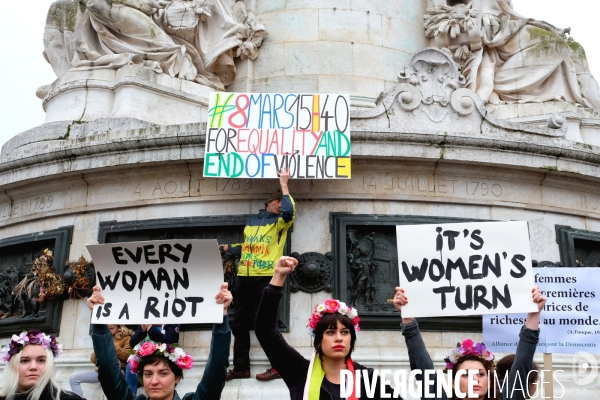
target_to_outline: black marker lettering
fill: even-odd
[[[116,272],[114,280],[111,277],[111,275],[107,275],[106,277],[103,277],[99,271],[97,271],[98,282],[99,282],[102,289],[102,290],[106,289],[107,286],[110,287],[110,290],[114,290],[117,283],[120,275],[120,271]]]
[[[520,263],[526,259],[526,257],[524,256],[519,254],[515,254],[512,258],[511,262],[518,270],[518,272],[515,272],[515,271],[511,269],[510,274],[512,277],[517,278],[521,278],[525,275],[527,271],[525,267]]]
[[[145,245],[147,246],[143,246],[145,260],[147,264],[157,264],[160,262],[157,260],[149,258],[157,254],[153,251],[149,251],[153,249],[154,249],[154,245]]]
[[[149,315],[151,312],[154,317],[158,318],[160,317],[160,313],[156,308],[156,306],[159,302],[158,298],[154,297],[148,297],[144,313],[144,318],[147,319],[149,318]]]
[[[164,282],[168,288],[169,290],[173,290],[173,286],[170,278],[167,272],[164,268],[160,267],[158,270],[157,286],[157,290],[161,291],[162,283]]]
[[[187,302],[191,302],[192,304],[191,316],[194,317],[196,314],[196,304],[202,303],[204,301],[203,297],[186,297],[185,300]]]
[[[479,229],[472,231],[471,238],[479,244],[477,245],[473,243],[470,243],[470,247],[475,250],[479,250],[483,247],[484,243],[484,240],[479,236],[481,232]]]
[[[180,262],[180,258],[171,254],[170,253],[172,249],[172,246],[168,244],[161,244],[159,247],[159,258],[160,264],[164,264],[165,260],[165,256],[166,257],[176,262]]]
[[[119,315],[119,319],[120,319],[125,315],[127,320],[129,320],[129,314],[128,305],[126,302],[122,309]]]
[[[186,302],[181,299],[175,298],[177,299],[174,299],[172,307],[172,311],[173,315],[177,317],[181,317],[184,313],[186,308]],[[177,306],[179,306],[179,310],[178,308]]]
[[[183,254],[182,261],[183,263],[187,263],[191,252],[192,250],[192,245],[191,243],[184,247],[178,243],[173,246],[178,250],[180,250]]]
[[[137,281],[137,276],[135,273],[125,270],[127,271],[123,271],[122,280],[122,287],[129,292],[133,291],[135,289]],[[129,278],[129,282],[128,280],[127,278]]]
[[[134,255],[129,249],[125,248],[124,250],[131,259],[137,264],[141,261],[143,252],[141,247],[137,247],[139,248],[136,248],[136,254]]]
[[[127,260],[123,260],[119,258],[124,255],[123,254],[121,251],[124,248],[120,247],[113,247],[111,250],[116,264],[123,265],[127,264],[128,263]]]
[[[446,287],[442,287],[433,289],[433,292],[437,294],[441,294],[441,308],[442,310],[446,308],[446,293],[452,293],[455,291],[455,287],[451,286],[444,286]]]

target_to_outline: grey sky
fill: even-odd
[[[0,146],[16,134],[43,123],[45,117],[41,101],[35,95],[36,89],[41,85],[51,83],[56,77],[42,55],[43,46],[42,39],[46,15],[49,5],[55,0],[33,0],[32,6],[24,7],[22,1],[3,2],[4,19],[0,27],[0,37],[3,37],[3,57],[4,62],[0,63],[0,74],[3,78],[2,93],[0,100]],[[583,45],[586,50],[592,71],[596,77],[600,77],[600,51],[597,47],[597,32],[594,26],[598,23],[596,10],[600,8],[597,1],[589,0],[571,0],[567,3],[556,0],[513,0],[515,10],[523,15],[547,21],[559,27],[571,27],[573,37]]]

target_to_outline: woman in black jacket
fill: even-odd
[[[0,388],[0,399],[15,400],[79,400],[83,398],[74,393],[63,391],[55,380],[54,358],[58,356],[62,350],[54,335],[47,335],[37,330],[30,330],[19,335],[13,335],[11,342],[1,347],[5,353],[2,361],[9,362],[4,371]]]
[[[273,368],[280,373],[290,392],[291,400],[340,400],[340,371],[347,370],[352,372],[354,383],[359,370],[361,376],[368,375],[371,383],[373,370],[352,361],[351,354],[355,344],[359,321],[355,310],[336,300],[330,298],[316,307],[309,324],[309,329],[314,335],[314,353],[311,361],[307,360],[294,349],[288,345],[279,331],[277,314],[286,276],[293,271],[298,261],[290,257],[281,257],[276,264],[273,277],[269,285],[265,288],[258,310],[255,323],[255,333]],[[382,389],[380,381],[377,377],[374,393],[368,395],[362,378],[360,396],[356,396],[355,389],[347,399],[380,399],[382,390],[393,398],[393,389],[386,385]]]

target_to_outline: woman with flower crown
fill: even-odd
[[[507,377],[501,382],[501,388],[494,387],[495,375],[494,355],[488,351],[483,343],[475,343],[470,339],[466,339],[454,349],[450,353],[444,360],[446,364],[446,370],[451,370],[453,383],[459,370],[476,370],[474,392],[479,400],[519,400],[526,399],[528,388],[523,385],[533,367],[533,359],[539,338],[539,330],[540,314],[545,305],[546,299],[541,293],[538,287],[534,287],[531,292],[533,301],[538,305],[538,312],[528,313],[526,321],[520,332],[516,355]],[[406,340],[411,368],[413,370],[433,370],[434,366],[422,339],[416,319],[412,318],[402,318],[402,332]],[[460,376],[459,387],[453,386],[453,399],[465,398],[464,394],[468,393],[468,375]],[[398,311],[409,302],[403,288],[396,288],[396,292],[393,302]],[[429,390],[430,393],[436,393],[436,387],[437,383],[434,376],[433,383]],[[434,398],[446,400],[446,396],[442,391],[442,396]],[[462,394],[462,398],[457,395],[458,390]]]
[[[3,361],[8,362],[2,378],[0,390],[0,399],[5,400],[77,400],[83,398],[74,393],[63,391],[55,379],[56,375],[54,360],[62,351],[62,346],[57,343],[54,335],[47,335],[38,330],[30,330],[19,335],[13,335],[10,343],[1,347],[4,353]]]
[[[227,372],[231,335],[227,314],[227,310],[233,299],[227,283],[222,283],[220,292],[215,296],[217,304],[223,304],[223,323],[213,325],[212,338],[209,356],[202,380],[198,384],[196,391],[180,397],[174,388],[183,377],[183,371],[192,368],[193,360],[176,344],[158,343],[148,339],[141,342],[134,347],[135,354],[131,355],[128,360],[131,372],[138,375],[138,380],[143,384],[146,395],[136,396],[130,389],[121,373],[117,356],[110,332],[106,325],[92,325],[92,339],[98,367],[98,376],[104,393],[109,400],[212,400],[219,399],[224,385]],[[87,300],[88,307],[93,310],[94,304],[103,304],[104,300],[99,287],[95,286],[92,296]]]
[[[328,299],[323,303],[316,306],[308,325],[309,331],[314,337],[314,354],[310,361],[286,343],[278,327],[278,309],[286,276],[292,273],[298,262],[295,258],[283,256],[278,260],[270,283],[264,290],[255,321],[255,333],[272,366],[278,371],[289,389],[291,400],[340,400],[340,384],[347,384],[340,381],[340,370],[350,370],[356,379],[356,372],[360,371],[363,376],[368,374],[371,383],[373,371],[353,361],[351,356],[356,340],[356,333],[359,329],[359,319],[355,309],[338,300]],[[381,381],[376,379],[375,397],[368,398],[380,399],[381,391]],[[383,390],[393,398],[393,389],[386,385]],[[361,390],[362,398],[366,398],[364,380],[361,380]],[[348,399],[357,400],[355,389]]]

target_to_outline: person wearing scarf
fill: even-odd
[[[356,374],[359,370],[362,376],[367,375],[372,383],[373,369],[365,367],[352,360],[351,355],[356,342],[356,334],[359,329],[359,319],[355,309],[338,300],[330,299],[316,306],[308,324],[309,332],[314,335],[314,353],[309,361],[285,341],[278,327],[278,309],[286,276],[292,273],[298,262],[295,258],[283,256],[278,260],[270,283],[264,290],[255,321],[255,333],[272,366],[279,372],[290,392],[290,400],[340,400],[340,386],[348,383],[340,381],[340,371],[349,370],[356,380]],[[381,381],[377,378],[374,397],[367,397],[363,379],[361,382],[361,397],[356,397],[355,387],[347,400],[356,400],[369,398],[381,399]],[[382,389],[393,399],[393,389],[387,385]]]

